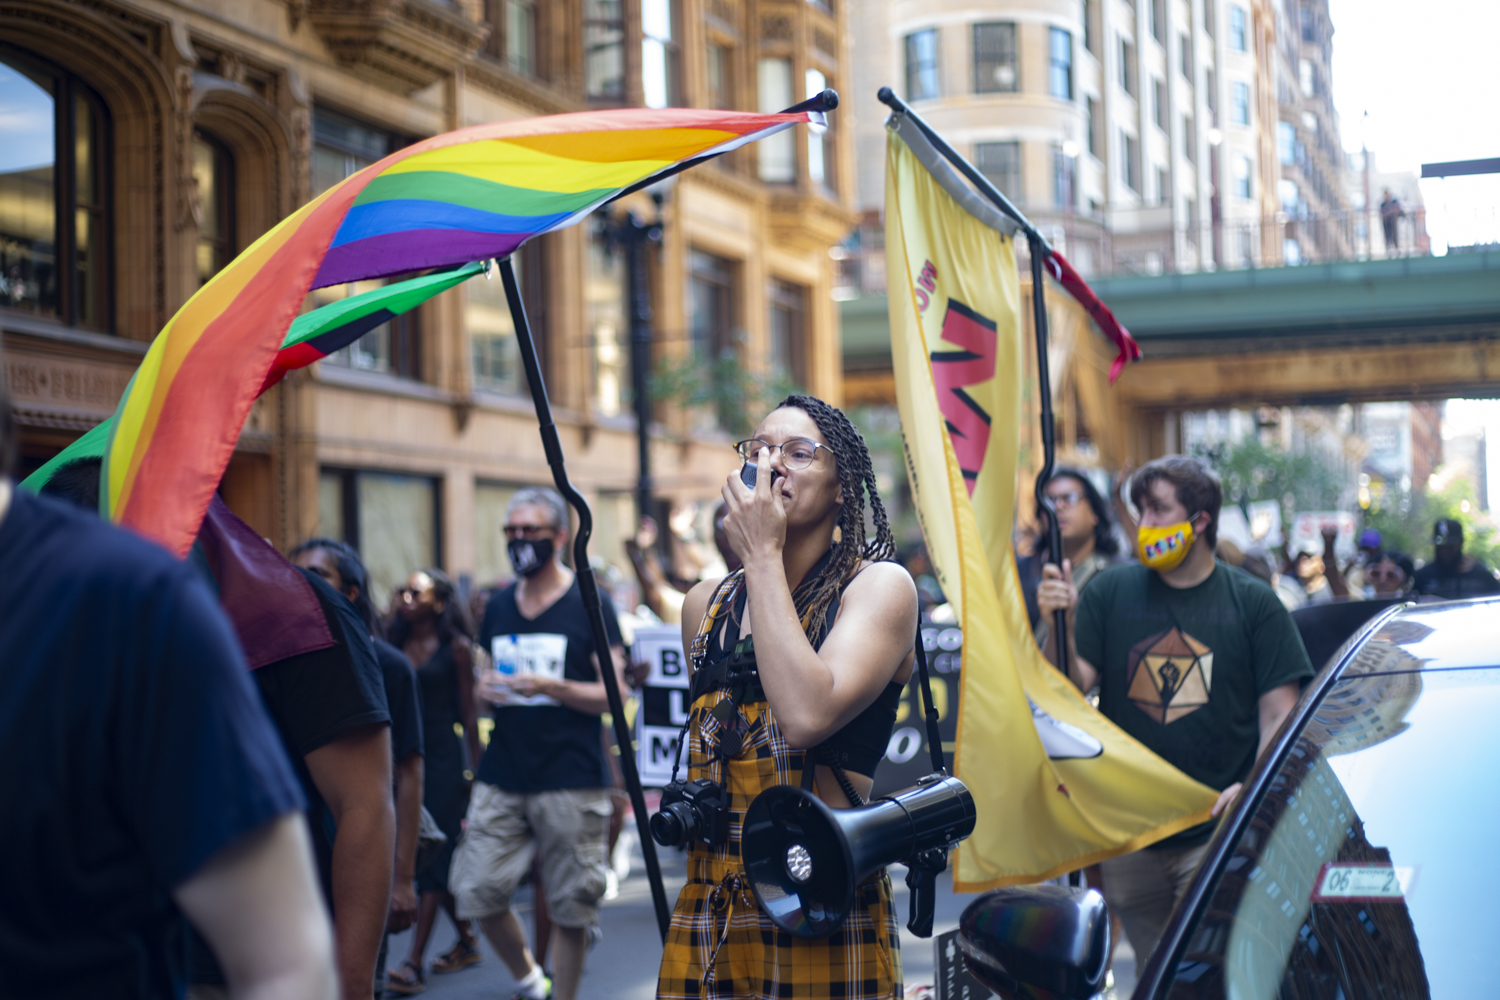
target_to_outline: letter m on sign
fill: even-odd
[[[933,352],[931,356],[932,367],[939,408],[944,418],[968,492],[972,496],[987,451],[991,420],[990,415],[964,391],[964,387],[985,383],[995,377],[997,329],[995,321],[981,315],[955,299],[950,298],[942,327],[942,339],[962,350]]]

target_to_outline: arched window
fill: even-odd
[[[6,137],[0,145],[0,306],[54,318],[70,325],[105,330],[113,326],[110,293],[110,190],[108,174],[108,121],[102,102],[87,86],[63,70],[0,47],[0,130]]]
[[[235,257],[233,160],[227,146],[207,133],[197,129],[194,134],[193,149],[193,176],[196,183],[201,215],[196,252],[196,268],[200,287]]]

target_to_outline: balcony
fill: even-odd
[[[377,85],[407,95],[436,82],[472,57],[488,34],[487,26],[473,22],[461,7],[438,0],[307,0],[306,15],[340,65]]]

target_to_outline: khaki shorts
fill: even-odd
[[[550,918],[558,926],[581,929],[597,922],[598,905],[606,889],[608,828],[613,806],[609,789],[563,789],[531,794],[510,793],[476,780],[468,811],[467,828],[452,861],[450,884],[460,919],[486,918],[508,912],[516,886],[530,873],[536,853],[540,851],[542,880]]]
[[[1205,855],[1208,847],[1206,843],[1185,848],[1145,849],[1103,861],[1100,866],[1103,876],[1103,894],[1112,914],[1119,917],[1136,956],[1137,968],[1141,969],[1158,942],[1177,902],[1181,899]]]

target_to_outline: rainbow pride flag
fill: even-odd
[[[618,194],[799,123],[821,124],[821,113],[806,111],[766,115],[686,109],[625,109],[554,116],[466,128],[416,143],[356,173],[309,202],[258,240],[196,292],[159,333],[117,407],[104,454],[101,512],[182,554],[190,547],[256,395],[277,376],[286,334],[312,288],[464,264],[510,254],[532,237],[572,225]]]

